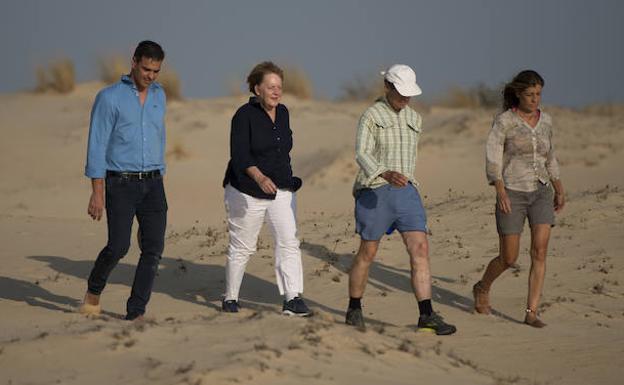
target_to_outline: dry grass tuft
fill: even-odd
[[[176,71],[170,66],[169,66],[163,70],[158,79],[158,81],[162,86],[164,90],[168,100],[182,100],[181,83],[178,75]]]
[[[313,95],[313,86],[307,74],[301,69],[294,66],[286,66],[284,69],[284,80],[283,89],[284,93],[292,95],[302,99],[310,99]]]
[[[36,78],[37,83],[35,89],[38,92],[44,92],[50,90],[62,93],[69,93],[75,88],[75,70],[73,62],[69,59],[59,59],[49,64],[47,69],[43,67],[38,67],[36,70]]]
[[[190,153],[186,148],[183,143],[179,140],[174,140],[173,144],[171,148],[166,154],[167,158],[172,158],[175,160],[182,160],[186,159],[190,157]]]
[[[69,59],[62,59],[55,62],[51,65],[49,70],[51,79],[51,85],[52,89],[58,92],[63,93],[67,93],[73,90],[75,85],[75,71],[73,62]]]
[[[342,85],[342,94],[339,100],[346,101],[371,101],[384,94],[384,86],[383,79],[380,75],[367,77],[358,75],[351,80]]]
[[[129,65],[127,61],[122,56],[118,55],[113,55],[99,60],[100,80],[107,84],[112,84],[118,81],[122,75],[129,73]]]
[[[446,95],[442,97],[438,104],[452,108],[493,108],[500,107],[502,102],[502,90],[496,87],[492,88],[482,83],[474,87],[468,89],[457,87],[450,88]]]

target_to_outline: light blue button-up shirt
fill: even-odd
[[[166,108],[166,99],[164,91],[158,83],[152,83],[149,87],[143,106],[141,105],[138,91],[131,78],[124,74],[120,81],[100,91],[95,100],[91,114],[85,175],[91,178],[105,178],[107,170],[135,172],[157,170],[164,174],[165,170],[165,127],[164,120]]]

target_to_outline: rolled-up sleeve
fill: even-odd
[[[366,184],[371,183],[376,178],[388,169],[379,163],[374,154],[376,143],[376,139],[372,131],[374,123],[370,117],[366,114],[361,117],[359,122],[356,137],[356,146],[355,150],[356,156],[356,161],[366,176]]]
[[[101,90],[96,97],[91,113],[88,142],[87,157],[85,169],[85,176],[92,178],[104,178],[106,175],[106,155],[109,142],[116,119],[116,112],[113,104],[110,98],[113,96]]]
[[[503,166],[503,156],[505,140],[505,134],[504,129],[500,121],[496,119],[493,124],[486,141],[486,176],[489,184],[493,184],[498,180],[502,180],[503,178],[502,172]]]
[[[551,180],[556,180],[560,179],[560,173],[559,166],[554,147],[553,140],[553,134],[551,129],[549,137],[549,142],[550,146],[547,155],[545,165],[548,172]]]
[[[230,153],[232,165],[237,171],[243,173],[248,167],[257,166],[256,161],[251,151],[251,131],[249,118],[239,111],[232,119],[231,125],[230,146]]]

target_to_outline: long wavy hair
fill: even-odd
[[[517,94],[522,92],[528,88],[539,85],[543,87],[545,83],[543,78],[534,70],[524,70],[517,74],[512,80],[512,81],[506,84],[503,91],[503,110],[517,107],[519,104],[519,99]]]

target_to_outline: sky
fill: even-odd
[[[312,81],[316,96],[331,99],[339,97],[345,84],[357,77],[375,77],[384,67],[396,63],[408,64],[415,70],[426,101],[443,95],[452,87],[473,87],[481,83],[491,87],[498,87],[522,69],[535,69],[545,78],[544,103],[575,107],[597,103],[624,102],[624,0],[524,0],[444,0],[428,1],[318,0],[210,1],[188,0],[106,0],[2,0],[0,16],[0,46],[4,52],[0,67],[0,92],[4,93],[34,88],[36,68],[58,58],[69,58],[75,63],[77,81],[95,80],[99,78],[98,59],[117,54],[130,58],[137,43],[145,38],[159,42],[166,52],[165,66],[172,66],[181,78],[183,95],[188,98],[202,98],[226,95],[231,82],[241,84],[254,64],[266,60],[303,69]]]

